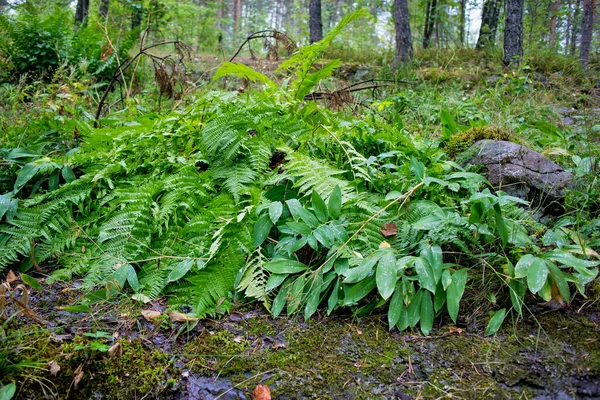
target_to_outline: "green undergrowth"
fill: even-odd
[[[598,218],[593,192],[597,159],[593,152],[579,156],[586,143],[571,141],[564,131],[540,118],[553,112],[550,102],[542,107],[530,98],[530,78],[525,70],[500,79],[495,88],[477,96],[452,83],[445,94],[429,84],[399,88],[385,100],[357,112],[334,112],[307,98],[342,65],[340,59],[322,63],[321,55],[343,27],[366,14],[358,11],[344,18],[322,41],[303,48],[281,64],[277,72],[288,77],[281,85],[243,64],[223,63],[214,77],[233,76],[253,83],[247,92],[208,91],[197,95],[195,102],[170,113],[128,111],[101,120],[98,128],[82,118],[74,121],[78,139],[69,151],[44,152],[40,147],[21,145],[2,149],[4,192],[0,197],[0,267],[24,271],[51,266],[48,283],[82,277],[81,289],[108,298],[123,290],[142,303],[167,295],[170,307],[196,317],[224,315],[235,301],[260,302],[274,315],[299,313],[308,319],[320,309],[329,314],[340,309],[361,316],[387,310],[389,328],[404,330],[418,326],[426,336],[445,314],[457,323],[463,296],[484,273],[499,289],[489,296],[488,334],[494,334],[507,316],[522,317],[526,300],[569,303],[574,296],[585,296],[586,286],[597,276]],[[569,145],[563,152],[590,183],[589,195],[574,199],[571,218],[544,225],[534,220],[524,201],[493,190],[484,177],[451,160],[444,143],[464,143],[460,132],[490,132],[489,126],[527,136],[536,146]],[[518,114],[505,117],[506,109]]]

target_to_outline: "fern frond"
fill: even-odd
[[[213,81],[223,76],[232,75],[255,82],[260,82],[272,88],[276,88],[277,86],[274,82],[265,75],[241,63],[223,62],[219,67],[213,77]]]

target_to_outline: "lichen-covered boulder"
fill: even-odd
[[[488,180],[496,188],[504,191],[511,195],[531,202],[531,208],[540,210],[542,214],[555,214],[561,211],[566,190],[573,187],[573,175],[541,154],[521,145],[507,141],[480,140],[474,144],[468,163],[485,167]]]

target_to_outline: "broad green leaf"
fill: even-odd
[[[501,326],[505,318],[506,314],[506,309],[503,308],[495,312],[491,319],[490,319],[486,328],[486,335],[490,336],[496,334],[499,329]]]
[[[452,283],[448,286],[446,294],[447,306],[448,312],[450,316],[454,323],[456,323],[459,310],[460,301],[463,295],[466,284],[467,276],[467,270],[463,268],[457,271],[452,274]]]
[[[135,270],[133,266],[129,264],[127,264],[127,281],[130,285],[133,290],[137,292],[139,289],[139,284],[136,271]]]
[[[307,225],[307,224],[300,222],[287,222],[286,225],[295,232],[301,234],[307,235],[312,233],[312,228]]]
[[[298,309],[305,299],[304,292],[306,280],[305,275],[301,275],[296,277],[288,296],[287,308],[286,313],[287,311],[288,316],[294,314]]]
[[[17,176],[14,186],[14,191],[17,192],[31,180],[38,172],[40,167],[34,163],[28,163],[22,167]]]
[[[443,289],[443,290],[447,290],[448,286],[452,283],[452,278],[449,270],[447,269],[445,269],[442,274],[442,278],[441,281]]]
[[[543,258],[553,260],[557,262],[566,266],[571,267],[578,269],[583,269],[598,266],[600,263],[600,261],[589,261],[580,259],[567,252],[558,250],[546,252],[542,256]]]
[[[418,182],[422,182],[426,175],[426,172],[425,165],[415,157],[411,155],[410,168],[410,169],[413,174]]]
[[[527,283],[529,288],[532,293],[536,293],[543,287],[546,282],[549,272],[545,262],[538,258],[533,262],[528,270],[527,277]]]
[[[337,219],[341,215],[342,199],[342,193],[340,187],[336,185],[331,194],[328,204],[328,208],[329,214],[332,219]]]
[[[42,285],[34,278],[26,274],[22,273],[20,275],[22,281],[27,285],[39,291],[42,291]]]
[[[290,259],[278,259],[265,263],[264,268],[273,273],[278,274],[288,274],[301,272],[309,268],[308,266],[298,261]]]
[[[288,275],[286,274],[271,274],[268,279],[265,287],[265,291],[268,292],[276,288],[280,285],[281,285]]]
[[[265,241],[269,234],[272,227],[273,227],[273,223],[268,215],[262,215],[255,224],[253,228],[253,243],[254,247],[258,247]]]
[[[11,400],[13,397],[16,391],[16,386],[15,384],[11,382],[1,388],[0,389],[0,400]]]
[[[432,293],[435,293],[436,283],[434,274],[428,260],[421,256],[415,260],[414,267],[417,273],[419,281],[422,287],[428,290]]]
[[[64,180],[68,183],[69,183],[73,182],[76,178],[76,177],[69,165],[66,165],[62,168],[61,173],[62,175]]]
[[[92,312],[91,308],[87,305],[76,305],[74,306],[64,306],[58,308],[69,312],[79,313],[77,312],[90,313]]]
[[[380,253],[376,253],[363,260],[359,266],[350,269],[343,275],[345,276],[344,283],[354,283],[359,282],[366,278],[373,270],[373,268],[378,261],[380,257]]]
[[[446,301],[447,296],[442,284],[440,280],[437,285],[435,294],[433,300],[434,309],[434,313],[436,314],[441,311]]]
[[[469,218],[469,222],[473,224],[477,224],[481,222],[485,211],[483,203],[480,201],[478,201],[471,204],[470,210],[471,212]]]
[[[526,286],[521,282],[515,279],[511,279],[509,283],[509,292],[511,300],[513,307],[517,312],[520,316],[522,313],[522,308],[525,294],[526,290]]]
[[[389,328],[391,329],[398,323],[402,310],[404,306],[402,298],[402,285],[400,281],[396,285],[395,291],[390,301],[388,312],[388,318]]]
[[[564,274],[553,262],[547,261],[546,264],[549,270],[552,277],[565,301],[568,303],[570,302],[570,293],[569,286]]]
[[[337,306],[338,300],[338,294],[340,287],[340,278],[338,277],[334,285],[330,297],[329,295],[328,304],[328,308],[327,315],[330,315],[334,310]]]
[[[289,276],[286,280],[273,301],[271,307],[271,311],[272,315],[276,318],[280,314],[284,307],[287,300],[287,297],[292,285],[294,278],[293,276]]]
[[[499,204],[495,204],[493,207],[494,211],[494,215],[496,223],[496,228],[504,246],[506,246],[508,239],[508,230],[503,217],[502,214],[501,208]]]
[[[301,208],[297,210],[300,219],[303,221],[312,228],[316,228],[320,225],[318,220],[313,213],[303,208]]]
[[[351,305],[355,304],[369,294],[376,286],[376,282],[374,277],[369,277],[356,284],[352,285],[351,287],[345,295],[343,300],[345,305]]]
[[[273,224],[276,224],[280,217],[281,217],[283,209],[283,204],[277,201],[275,202],[270,203],[268,213],[269,213],[269,217]]]
[[[385,198],[386,201],[389,201],[397,199],[403,195],[403,193],[396,191],[392,191],[388,193]]]
[[[420,321],[421,300],[425,291],[420,288],[416,293],[408,306],[407,311],[407,322],[409,327],[414,327]]]
[[[383,299],[387,300],[391,296],[394,291],[397,279],[397,268],[393,251],[387,251],[380,259],[376,271],[376,282],[379,293]]]
[[[515,274],[514,278],[522,278],[528,276],[528,271],[531,266],[535,261],[539,260],[538,258],[530,254],[526,254],[520,258],[515,267]]]
[[[322,225],[315,230],[313,234],[318,241],[325,247],[330,248],[336,240],[334,232],[330,227],[326,225]]]
[[[194,264],[194,260],[190,259],[186,259],[176,264],[171,271],[168,276],[168,281],[173,282],[177,281],[187,274],[191,268]]]
[[[312,202],[313,210],[316,216],[321,223],[327,222],[329,215],[328,211],[327,206],[324,201],[321,197],[317,192],[313,190],[312,195]]]
[[[288,199],[287,201],[286,199],[286,204],[292,216],[295,220],[299,220],[300,218],[300,212],[303,208],[299,201],[296,199]]]
[[[420,328],[422,332],[425,336],[429,335],[433,326],[434,313],[432,301],[431,294],[427,292],[423,292],[421,300],[420,313]]]
[[[323,284],[322,280],[317,277],[312,283],[307,296],[307,300],[305,308],[305,312],[304,314],[305,320],[308,320],[316,311],[320,302],[321,288]]]
[[[441,248],[437,245],[426,247],[421,253],[421,256],[426,258],[429,263],[431,267],[436,285],[441,278],[443,271],[444,266],[443,261],[443,257]]]
[[[112,276],[112,279],[116,281],[121,289],[123,289],[127,280],[129,271],[127,267],[130,265],[128,264],[123,264],[116,269]]]
[[[12,199],[12,193],[7,193],[0,196],[0,221],[4,215],[7,215],[7,218],[10,218],[10,215],[16,211],[18,203],[18,199]]]

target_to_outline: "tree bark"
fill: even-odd
[[[76,7],[75,20],[77,24],[79,24],[83,23],[88,14],[89,8],[89,0],[78,0],[77,3]]]
[[[549,39],[548,44],[550,48],[554,48],[555,44],[556,32],[558,13],[558,9],[560,5],[560,0],[556,0],[552,3],[551,8],[551,15],[550,26]]]
[[[109,0],[101,0],[99,8],[99,14],[102,18],[106,19],[108,15],[109,5]]]
[[[508,0],[507,2],[505,23],[504,42],[504,50],[503,63],[507,66],[513,63],[519,64],[523,54],[523,6],[524,0]]]
[[[460,16],[459,25],[460,23],[459,30],[459,40],[461,47],[464,47],[465,37],[465,31],[466,13],[467,1],[465,0],[461,0],[460,3]]]
[[[580,61],[582,69],[586,69],[589,60],[589,56],[592,38],[595,14],[596,6],[596,0],[583,0],[583,13],[581,37],[580,52]]]
[[[575,9],[572,24],[571,30],[570,49],[570,55],[575,55],[577,44],[577,37],[579,29],[580,21],[580,6],[581,0],[575,0]]]
[[[392,66],[397,67],[400,62],[407,62],[412,58],[413,48],[411,32],[410,27],[408,1],[406,0],[394,0],[394,20],[396,47],[395,58]]]
[[[233,14],[234,20],[234,35],[237,36],[240,31],[241,19],[242,5],[242,1],[240,0],[235,0],[234,3],[234,10]]]
[[[423,44],[423,48],[426,49],[430,46],[432,33],[433,34],[436,21],[437,9],[437,0],[428,0],[426,7],[426,17],[425,22]]]
[[[310,41],[311,44],[320,41],[323,37],[322,15],[322,11],[321,0],[310,0],[309,5],[309,19]]]
[[[501,6],[501,0],[486,0],[483,7],[482,16],[482,20],[478,40],[476,46],[477,49],[481,49],[487,47],[494,47]]]

